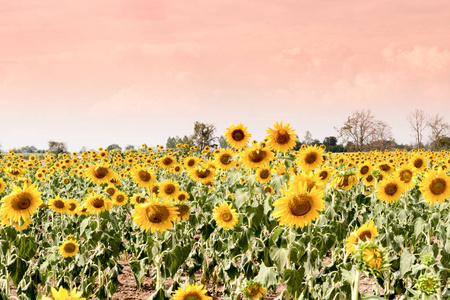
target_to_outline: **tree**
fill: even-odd
[[[82,146],[82,147],[79,152],[80,154],[86,152],[87,150],[86,146]]]
[[[364,110],[360,111],[358,110],[350,116],[341,128],[334,128],[339,134],[342,139],[347,143],[351,142],[351,146],[353,147],[354,151],[362,151],[366,150],[366,146],[374,133],[376,122],[370,110]]]
[[[331,146],[336,146],[337,144],[337,138],[333,136],[328,136],[330,137],[325,137],[323,143],[324,145],[328,147]]]
[[[309,131],[306,131],[304,138],[304,144],[309,145],[313,144],[313,140],[312,135]]]
[[[427,119],[423,110],[417,109],[416,109],[410,113],[407,117],[408,123],[409,121],[410,126],[414,133],[416,144],[417,149],[420,149],[422,146],[423,133],[426,128],[428,125]]]
[[[117,150],[122,151],[122,148],[117,144],[112,144],[108,146],[107,149],[109,151],[116,149]]]
[[[443,139],[447,134],[448,130],[450,129],[450,125],[446,122],[445,121],[443,117],[438,114],[434,115],[436,116],[430,118],[427,123],[431,130],[430,137],[429,135],[430,140],[430,144],[431,150],[436,151],[442,148],[443,147],[442,143],[441,143]]]
[[[222,134],[218,139],[219,147],[223,149],[230,148],[231,148],[229,144],[227,143],[226,139]]]
[[[126,152],[127,151],[135,150],[135,146],[133,145],[127,145],[125,148]]]
[[[216,129],[214,125],[215,124],[209,124],[203,123],[196,121],[194,124],[194,133],[191,138],[192,140],[199,148],[201,150],[207,146],[214,147],[212,148],[217,147],[217,144],[213,144],[214,140],[218,138],[213,136]]]
[[[54,154],[67,153],[67,145],[64,143],[62,142],[50,141],[48,142],[49,146],[49,147],[48,151],[54,153]]]
[[[386,123],[382,121],[375,121],[372,134],[370,138],[370,142],[368,150],[383,150],[387,149],[392,150],[396,144],[392,134],[392,130],[390,126]]]

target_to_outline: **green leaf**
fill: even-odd
[[[185,262],[188,257],[190,253],[192,248],[190,244],[189,244],[185,246],[180,246],[178,245],[174,248],[172,250],[165,258],[164,262],[166,263],[168,267],[170,272],[170,276],[172,276],[173,277],[181,265]]]
[[[91,222],[90,218],[86,218],[81,222],[80,227],[80,234],[83,235],[86,230],[86,229],[90,224],[90,220]]]
[[[415,260],[415,256],[405,249],[400,258],[400,277],[403,277],[406,273],[410,271],[413,265]]]
[[[10,262],[7,266],[8,271],[15,286],[18,286],[19,283],[22,279],[28,268],[28,263],[19,257],[16,257],[15,259]]]
[[[15,241],[15,244],[17,248],[18,253],[19,254],[17,255],[25,260],[30,260],[35,256],[38,245],[34,240],[34,238],[29,237],[22,235],[20,238]]]
[[[287,263],[288,249],[284,248],[280,248],[275,246],[272,246],[270,249],[270,258],[274,261],[277,266],[279,270],[281,270],[285,268]]]
[[[262,263],[258,274],[255,278],[255,280],[259,282],[265,287],[276,286],[278,283],[278,272],[276,272],[275,268],[271,267],[266,267],[264,263]]]
[[[147,258],[145,258],[141,260],[134,260],[130,261],[130,267],[131,269],[136,282],[137,288],[139,290],[140,290],[143,278],[148,272],[149,267],[147,264]]]
[[[283,274],[283,278],[285,281],[287,290],[292,294],[303,291],[302,290],[302,284],[304,276],[304,268],[299,268],[301,269],[285,270]]]
[[[147,300],[167,300],[172,299],[165,293],[164,289],[159,289],[159,290],[152,294],[150,296]]]
[[[250,196],[251,196],[250,191],[245,188],[240,188],[242,189],[238,189],[235,194],[235,203],[237,208],[240,208],[243,204],[249,200]]]

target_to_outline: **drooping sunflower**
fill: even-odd
[[[271,178],[271,171],[270,167],[266,165],[267,166],[262,166],[257,169],[256,172],[256,180],[261,183],[266,183],[270,182]]]
[[[350,190],[352,187],[358,183],[358,179],[354,172],[347,172],[346,173],[342,173],[336,174],[336,175],[332,183],[335,187],[336,188],[342,188],[346,191]]]
[[[299,188],[296,194],[289,191],[283,191],[281,192],[287,196],[276,200],[272,205],[277,209],[272,213],[273,217],[277,218],[280,225],[286,225],[292,227],[296,226],[302,228],[310,223],[314,220],[320,217],[318,211],[322,211],[325,207],[323,198],[324,192],[314,187],[308,193],[308,188],[306,184]]]
[[[147,232],[150,228],[151,233],[158,231],[163,232],[173,227],[178,215],[178,208],[171,206],[170,199],[164,199],[161,203],[156,199],[151,199],[149,203],[143,204],[135,207],[135,211],[132,216],[135,223]]]
[[[0,202],[4,202],[0,209],[0,214],[5,217],[13,220],[18,222],[20,219],[25,220],[31,217],[36,211],[42,203],[41,196],[41,192],[37,192],[37,186],[34,184],[29,186],[25,184],[22,190],[20,187],[14,186],[12,189],[12,193],[0,200]]]
[[[266,138],[270,147],[275,150],[281,152],[285,152],[291,150],[296,144],[297,139],[295,135],[295,129],[290,128],[290,124],[285,124],[283,127],[283,122],[273,124],[274,129],[269,128],[266,132],[267,134]]]
[[[450,197],[450,178],[444,171],[440,170],[431,170],[426,173],[422,181],[419,186],[419,188],[426,201],[432,205],[433,205],[437,202],[442,203]]]
[[[80,300],[86,300],[86,298],[82,297],[82,292],[77,292],[77,288],[75,287],[71,292],[69,297],[69,291],[61,287],[57,290],[53,287],[51,287],[52,296],[54,297],[54,300]],[[50,298],[45,296],[41,299],[44,300],[53,300],[53,299]]]
[[[348,252],[352,252],[356,251],[356,246],[357,246],[359,241],[360,241],[364,242],[369,240],[374,241],[374,238],[378,236],[379,235],[377,229],[377,227],[371,219],[368,223],[362,225],[359,229],[355,231],[346,239],[346,243],[345,247]]]
[[[142,187],[145,188],[150,188],[153,184],[156,179],[156,177],[154,173],[148,168],[136,168],[131,171],[130,172],[133,180],[137,183]]]
[[[368,241],[359,243],[357,249],[355,253],[355,261],[358,269],[365,272],[373,274],[378,274],[389,267],[389,258],[386,251],[378,246],[374,243],[369,240]]]
[[[316,146],[316,145],[306,146],[305,148],[300,150],[299,155],[298,153],[297,164],[305,171],[311,171],[319,167],[323,162],[324,150],[321,148]]]
[[[181,220],[188,220],[189,218],[189,205],[184,203],[178,203],[174,205],[176,206],[175,207],[179,208],[178,209],[177,215],[176,222],[178,222]]]
[[[102,197],[102,196],[94,194],[90,194],[84,201],[85,206],[91,214],[96,214],[100,213],[104,211],[108,211],[111,209],[112,205],[112,201],[108,199]]]
[[[404,184],[399,180],[396,178],[387,178],[382,181],[379,184],[377,188],[376,193],[377,196],[381,201],[389,203],[389,204],[400,200],[401,196],[401,195],[405,190]]]
[[[16,221],[12,219],[7,218],[7,217],[2,215],[0,219],[2,227],[3,226],[9,226],[11,225],[15,227],[16,231],[18,231],[25,230],[32,221],[31,217],[24,220],[22,220],[22,224],[20,225],[19,221]]]
[[[294,176],[289,188],[293,193],[297,193],[299,188],[301,189],[305,183],[309,192],[314,186],[318,189],[322,189],[324,185],[321,181],[317,175],[311,172],[307,173],[303,172],[302,172],[295,175]]]
[[[259,166],[267,164],[274,158],[274,153],[267,147],[262,147],[258,145],[254,145],[253,147],[250,147],[244,150],[244,151],[241,158],[243,164],[249,168],[251,169],[255,169]]]
[[[232,204],[229,204],[225,202],[224,202],[216,206],[213,211],[214,215],[213,217],[216,222],[217,226],[219,226],[223,228],[230,229],[234,227],[238,222],[239,221],[238,216],[236,209],[232,209]]]
[[[232,159],[234,155],[234,153],[231,149],[227,148],[228,149],[219,149],[219,151],[216,155],[215,158],[215,162],[218,167],[223,170],[227,170],[231,169],[234,165],[234,161]]]
[[[73,236],[70,236],[66,238],[66,239],[63,243],[59,248],[59,250],[62,256],[65,257],[71,257],[78,253],[79,249],[79,246],[76,240]]]
[[[179,192],[179,184],[175,181],[171,179],[167,179],[160,183],[159,190],[159,195],[164,198],[172,199],[176,199],[177,196]]]
[[[65,201],[66,203],[67,209],[67,213],[71,215],[72,215],[76,214],[77,208],[79,204],[77,200],[73,199],[69,199]]]
[[[58,196],[57,197],[49,200],[48,205],[49,208],[58,213],[66,213],[68,210],[68,208],[65,201]]]
[[[246,147],[248,143],[251,136],[252,135],[247,132],[247,127],[244,127],[244,125],[240,123],[236,126],[232,124],[229,128],[226,128],[225,136],[226,138],[227,143],[232,147],[237,149]]]
[[[266,288],[262,287],[262,284],[256,281],[252,280],[248,282],[247,283],[243,289],[243,293],[246,298],[253,300],[262,298],[266,294],[267,290]]]
[[[104,163],[101,164],[91,165],[87,168],[86,172],[86,176],[93,182],[97,184],[109,183],[111,179],[115,177],[116,176],[114,171],[112,170],[108,164],[102,164]]]
[[[128,197],[125,192],[119,191],[112,197],[113,199],[113,204],[119,206],[124,206],[128,201]]]
[[[199,285],[196,283],[194,284],[188,284],[184,289],[180,287],[174,294],[172,299],[175,300],[211,300],[214,298],[207,296],[206,297],[207,290],[203,288],[203,285]]]

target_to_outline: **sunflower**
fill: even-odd
[[[384,260],[382,251],[375,245],[371,246],[363,247],[362,252],[362,259],[364,263],[365,264],[370,268],[377,271],[380,270],[383,264]]]
[[[186,158],[184,162],[184,166],[185,166],[187,170],[191,169],[196,167],[199,161],[198,157],[192,156],[190,156]]]
[[[4,189],[5,191],[6,185],[2,178],[0,178],[0,194],[3,193]]]
[[[223,170],[228,170],[232,168],[234,164],[232,159],[234,155],[234,153],[231,149],[227,148],[228,149],[219,149],[218,155],[217,153],[215,157],[215,162],[218,167]]]
[[[206,167],[201,164],[200,163],[197,167],[190,169],[188,174],[191,179],[197,182],[199,182],[205,184],[209,182],[213,181],[215,174],[216,170],[212,168]]]
[[[71,215],[77,214],[76,213],[79,203],[74,199],[69,199],[65,201],[66,203],[67,209],[67,213]]]
[[[389,179],[391,178],[387,178],[380,182],[380,183],[377,188],[376,193],[377,197],[382,201],[390,204],[396,201],[400,200],[401,195],[405,190],[403,183],[399,180],[395,178]]]
[[[285,152],[291,150],[296,144],[297,139],[294,133],[295,129],[290,128],[290,123],[283,126],[283,122],[277,122],[273,125],[274,129],[269,128],[266,132],[267,134],[266,138],[270,147],[275,150],[281,152]]]
[[[180,193],[178,195],[176,200],[182,202],[186,201],[188,200],[190,196],[189,195],[186,191],[180,191]]]
[[[326,166],[317,170],[315,174],[317,175],[318,179],[319,182],[323,185],[325,185],[329,180],[332,176],[334,172],[334,169],[330,167]]]
[[[337,174],[333,181],[333,185],[337,188],[342,188],[346,191],[350,190],[352,187],[358,183],[358,179],[356,175],[351,172],[347,172],[343,174]]]
[[[417,172],[421,172],[424,171],[427,165],[428,158],[427,160],[426,156],[421,153],[417,153],[411,157],[409,161],[411,165],[415,168]]]
[[[295,193],[297,192],[298,188],[301,188],[305,183],[309,192],[314,186],[315,187],[320,190],[323,186],[323,184],[317,175],[311,172],[307,174],[303,172],[301,172],[296,175],[294,175],[292,183],[290,184],[290,188],[294,194]]]
[[[269,193],[271,195],[275,194],[274,193],[274,191],[271,185],[266,185],[264,188],[264,192],[265,194]]]
[[[139,226],[146,231],[151,230],[151,234],[157,231],[163,232],[173,227],[173,222],[177,222],[176,221],[178,214],[178,207],[172,207],[168,198],[160,202],[156,199],[151,199],[149,203],[138,206],[135,207],[135,211],[132,216],[135,223]]]
[[[252,135],[247,132],[247,127],[244,127],[244,125],[240,123],[236,126],[232,124],[229,128],[227,128],[225,133],[226,141],[231,147],[236,148],[245,148],[251,136]]]
[[[178,208],[177,216],[176,221],[177,222],[179,222],[181,220],[188,220],[189,218],[189,204],[179,203],[174,205],[176,206],[174,207]]]
[[[139,194],[135,194],[130,198],[130,202],[134,205],[138,205],[142,204],[147,203],[147,198],[142,196]]]
[[[286,225],[292,227],[296,226],[302,228],[310,223],[314,220],[320,217],[317,211],[321,211],[325,208],[323,199],[324,192],[314,187],[308,193],[308,186],[305,184],[299,188],[295,194],[289,191],[282,191],[286,196],[279,199],[274,202],[273,205],[277,209],[271,214],[279,220],[280,225]]]
[[[419,188],[426,201],[432,205],[433,205],[437,202],[442,203],[450,197],[450,178],[444,171],[440,170],[436,171],[437,170],[431,170],[427,172],[419,186]]]
[[[171,298],[174,300],[211,300],[214,298],[207,296],[206,297],[207,290],[203,288],[203,285],[199,285],[197,283],[193,284],[188,284],[184,289],[180,287],[175,293],[173,297]]]
[[[245,149],[241,159],[242,159],[242,163],[251,169],[255,169],[259,166],[267,164],[274,158],[274,154],[273,153],[269,148],[256,145],[253,145],[255,146]]]
[[[31,217],[42,203],[41,196],[41,192],[38,192],[35,184],[29,186],[25,184],[22,190],[20,187],[14,186],[11,194],[3,198],[0,202],[4,202],[0,209],[1,215],[7,218],[18,222],[20,219],[25,220]]]
[[[213,211],[214,215],[214,217],[213,217],[216,222],[217,226],[219,226],[223,228],[230,229],[234,227],[238,222],[239,221],[238,216],[236,209],[232,209],[232,204],[229,204],[225,202],[224,202],[216,206]]]
[[[58,196],[56,198],[50,199],[48,203],[48,207],[52,209],[54,211],[58,213],[66,213],[68,210],[68,208],[65,201]]]
[[[270,181],[271,177],[271,170],[269,166],[261,166],[263,167],[259,167],[256,171],[256,180],[261,183],[267,183]]]
[[[254,299],[258,299],[262,298],[267,291],[267,289],[263,287],[262,287],[261,283],[251,280],[245,286],[243,290],[243,293],[245,297],[252,300]]]
[[[123,192],[120,191],[114,195],[113,198],[113,204],[119,206],[123,206],[128,202],[128,198],[126,194]]]
[[[54,300],[86,300],[86,298],[82,297],[82,292],[77,292],[76,286],[71,292],[69,297],[69,291],[61,287],[57,290],[53,287],[51,287],[51,291],[54,298]],[[41,299],[44,300],[53,300],[50,298],[45,296]]]
[[[79,246],[75,238],[71,236],[70,236],[66,238],[66,239],[63,243],[59,248],[59,250],[62,256],[65,257],[71,257],[78,253],[79,249]]]
[[[369,240],[374,241],[374,238],[378,236],[379,234],[378,235],[377,227],[371,219],[367,224],[363,224],[360,228],[351,234],[349,238],[346,239],[346,250],[349,252],[355,252],[359,241],[365,242],[365,241]]]
[[[164,198],[175,199],[176,199],[177,196],[179,192],[179,187],[178,183],[171,179],[168,179],[160,183],[159,190],[159,195]]]
[[[141,168],[136,168],[131,171],[130,172],[133,180],[137,183],[143,188],[148,188],[152,186],[156,178],[155,174],[149,169]]]
[[[86,171],[86,176],[94,183],[98,184],[109,183],[111,179],[115,177],[116,176],[113,170],[111,169],[110,168],[108,164],[105,164],[101,163],[103,164],[91,165],[89,166]]]
[[[175,174],[180,174],[183,170],[183,168],[181,164],[175,164],[173,168],[172,167],[172,172]]]
[[[356,175],[361,178],[364,178],[370,175],[371,175],[372,169],[371,165],[367,163],[364,163],[359,165]]]
[[[83,205],[78,205],[77,209],[76,210],[76,214],[81,215],[86,215],[86,216],[90,214],[88,209],[85,204],[81,204]]]
[[[165,169],[169,169],[175,165],[176,163],[176,159],[173,157],[169,155],[166,155],[161,158],[160,157],[159,163],[160,161],[160,166]]]
[[[305,171],[311,171],[319,167],[323,162],[324,150],[319,147],[315,145],[311,145],[306,147],[299,152],[297,160],[297,164]]]
[[[375,184],[375,177],[371,174],[367,176],[363,179],[366,187],[373,187]]]
[[[403,166],[396,171],[394,176],[404,183],[405,189],[409,190],[410,189],[415,186],[416,181],[415,180],[416,173],[412,166],[410,165],[405,165],[407,166]]]
[[[10,226],[10,225],[15,227],[17,232],[18,231],[25,230],[32,221],[31,218],[27,218],[24,220],[22,220],[22,224],[19,223],[19,221],[16,221],[12,219],[10,219],[2,215],[0,218],[1,225],[4,226]]]
[[[84,201],[85,206],[88,210],[90,213],[95,214],[101,213],[101,212],[110,210],[112,206],[112,201],[108,199],[104,198],[99,195],[94,194],[90,194]]]
[[[118,190],[114,185],[110,185],[108,186],[103,190],[111,197],[113,197],[118,191]]]

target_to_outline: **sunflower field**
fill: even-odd
[[[141,289],[144,278],[151,278],[152,299],[198,300],[217,299],[444,299],[450,298],[450,231],[449,212],[450,180],[449,174],[450,152],[410,151],[351,153],[325,153],[323,146],[303,146],[295,152],[296,136],[290,125],[276,122],[269,130],[264,141],[251,141],[251,135],[243,124],[231,125],[224,134],[231,148],[215,150],[180,144],[174,149],[140,147],[137,151],[104,150],[58,155],[47,153],[41,160],[32,155],[27,160],[11,151],[0,159],[0,299],[111,299],[117,291],[124,260],[129,262],[137,288]]]

